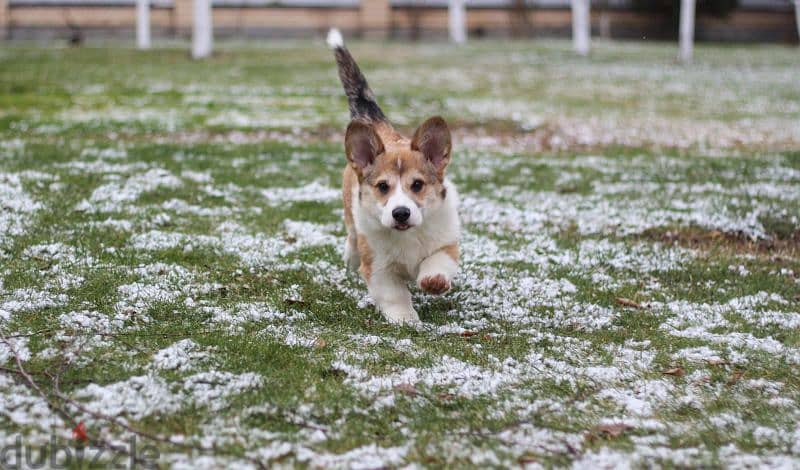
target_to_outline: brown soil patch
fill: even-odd
[[[787,236],[781,237],[774,235],[767,239],[758,239],[754,240],[740,232],[724,232],[717,230],[710,230],[697,227],[689,227],[687,228],[659,229],[646,230],[642,235],[645,239],[656,240],[666,244],[673,244],[685,247],[707,251],[716,250],[722,250],[737,254],[749,254],[761,257],[767,257],[775,261],[800,262],[800,229]]]

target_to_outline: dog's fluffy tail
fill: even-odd
[[[349,103],[349,107],[352,119],[370,122],[380,122],[386,120],[385,116],[376,101],[375,97],[366,80],[352,56],[345,46],[342,36],[338,29],[333,28],[328,32],[327,43],[334,52],[338,68],[339,76]]]

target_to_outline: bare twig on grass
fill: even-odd
[[[52,328],[45,328],[47,329],[43,329],[28,333],[21,333],[13,335],[8,336],[6,337],[10,339],[15,338],[32,337],[37,336],[44,333],[50,333],[54,331]]]
[[[183,443],[175,442],[167,437],[155,435],[138,429],[116,418],[90,409],[81,403],[69,397],[61,391],[59,383],[64,368],[63,366],[58,374],[44,373],[50,378],[53,385],[53,394],[61,403],[65,403],[74,408],[97,419],[119,427],[137,436],[156,442],[165,444],[186,450],[202,452],[211,452],[220,453],[215,447],[209,448]],[[0,330],[0,340],[7,346],[14,357],[17,366],[17,370],[2,368],[22,377],[25,385],[37,393],[45,402],[52,409],[68,422],[77,425],[79,421],[61,405],[45,393],[23,366],[22,361],[15,347],[5,335]],[[128,456],[136,463],[143,464],[147,462],[123,447],[117,446],[101,439],[90,438],[89,442],[94,446],[114,452],[118,452]],[[252,457],[235,455],[238,457],[247,460],[261,469],[267,469],[263,463]]]
[[[38,394],[50,409],[54,411],[73,426],[77,426],[78,422],[67,410],[51,399],[49,395],[45,393],[23,366],[21,358],[15,347],[2,331],[0,331],[0,339],[6,346],[14,357],[17,367],[16,374],[22,377],[24,385]],[[114,445],[102,439],[90,438],[89,443],[96,447],[114,452],[118,452],[128,456],[136,463],[147,463],[139,457],[129,452],[126,448]]]

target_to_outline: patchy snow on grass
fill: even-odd
[[[340,145],[347,114],[337,82],[313,62],[299,74],[271,74],[269,84],[249,62],[254,53],[226,45],[227,74],[203,74],[176,61],[159,65],[120,96],[103,83],[130,76],[124,57],[102,75],[87,68],[85,84],[66,84],[70,105],[47,110],[37,101],[21,100],[0,144],[0,326],[38,385],[50,392],[56,376],[66,394],[93,410],[198,451],[157,441],[163,466],[177,468],[256,468],[255,461],[274,467],[524,467],[626,468],[670,466],[799,467],[800,417],[796,383],[800,352],[794,333],[800,326],[795,232],[800,224],[800,169],[793,151],[800,143],[795,58],[778,47],[764,53],[709,46],[690,70],[672,67],[667,48],[629,43],[598,47],[596,61],[570,58],[565,44],[481,46],[470,62],[435,45],[422,48],[406,74],[397,75],[395,65],[372,60],[372,78],[381,83],[394,122],[408,129],[443,106],[463,119],[453,123],[453,160],[447,174],[462,190],[461,268],[446,296],[429,296],[409,286],[423,324],[413,328],[389,326],[375,310],[363,280],[340,261],[344,240],[337,181],[345,159]],[[22,381],[9,346],[0,346],[0,444],[9,445],[18,434],[28,442],[47,443],[51,432],[70,444],[72,422],[52,411],[58,397],[43,400]],[[68,404],[64,408],[86,424],[91,436],[125,446],[130,432]],[[720,231],[718,250],[664,234]],[[456,93],[392,99],[412,84]],[[26,58],[47,69],[53,59],[20,48],[0,55]],[[266,349],[270,357],[243,357],[231,343]],[[378,58],[385,47],[406,47],[359,45]],[[282,70],[292,65],[265,45]],[[300,43],[280,46],[305,53]]]
[[[115,417],[125,417],[132,420],[138,420],[150,416],[176,412],[180,410],[182,396],[172,393],[170,384],[164,379],[156,375],[134,376],[122,381],[113,383],[103,386],[93,383],[75,391],[72,396],[93,412]],[[83,418],[87,423],[94,422],[92,415],[88,414]]]
[[[784,328],[795,328],[800,317],[795,313],[766,310],[766,306],[773,304],[787,304],[786,300],[778,294],[761,292],[754,295],[734,298],[725,303],[711,304],[676,301],[668,303],[662,307],[671,314],[659,328],[672,335],[685,338],[701,339],[715,344],[726,345],[730,348],[745,348],[780,356],[786,359],[789,363],[796,364],[800,363],[800,349],[787,346],[770,336],[758,337],[752,334],[733,331],[723,334],[713,332],[717,330],[734,328],[730,318],[738,316],[748,323],[758,326],[774,325]],[[650,306],[658,308],[660,304],[655,303]]]
[[[57,307],[66,305],[69,297],[65,294],[53,293],[46,291],[42,291],[30,288],[16,289],[0,300],[0,312],[5,311],[11,314],[36,311],[41,309]]]
[[[262,195],[269,205],[273,206],[277,206],[288,203],[301,202],[315,202],[326,203],[338,200],[341,196],[341,190],[328,187],[317,181],[314,181],[304,186],[299,187],[279,188],[271,188],[260,191]]]
[[[23,235],[34,214],[42,208],[42,204],[36,201],[24,190],[22,180],[17,174],[0,173],[0,219],[0,248],[9,243],[12,237],[17,237]]]
[[[192,403],[198,406],[206,407],[211,411],[218,411],[227,405],[227,400],[230,396],[242,393],[248,390],[260,387],[263,383],[262,377],[254,373],[235,374],[223,371],[211,371],[197,373],[184,379],[182,390],[187,394]]]
[[[299,452],[297,460],[313,467],[324,468],[341,468],[366,469],[397,466],[401,464],[409,450],[408,446],[382,447],[375,444],[370,444],[339,454],[327,453]]]
[[[192,235],[175,232],[168,232],[160,230],[150,230],[150,231],[133,235],[130,239],[131,246],[136,250],[151,251],[165,250],[175,248],[180,248],[184,250],[191,251],[190,247],[207,246],[212,247],[219,246],[221,243],[218,237],[203,235]]]
[[[124,148],[117,148],[109,147],[105,148],[85,147],[80,154],[80,158],[84,159],[89,158],[94,158],[104,160],[119,160],[128,158],[128,151]]]
[[[230,222],[224,223],[218,227],[223,251],[236,256],[247,266],[258,267],[272,266],[273,262],[306,247],[330,244],[336,242],[336,238],[326,234],[331,230],[331,226],[305,222],[295,222],[288,220],[284,222],[285,236],[281,237],[269,237],[262,234],[252,234],[247,232],[243,226]]]
[[[143,173],[135,174],[122,181],[107,183],[96,188],[89,198],[80,202],[75,209],[79,211],[93,213],[116,212],[124,212],[130,209],[130,205],[136,201],[143,194],[162,188],[174,189],[183,185],[182,180],[166,170],[158,168],[153,168]]]
[[[31,357],[31,353],[28,347],[28,338],[24,337],[18,338],[8,338],[8,345],[4,342],[0,342],[0,364],[6,364],[11,361],[15,361],[17,357],[22,361],[28,361]]]
[[[123,314],[115,314],[113,317],[97,311],[82,310],[84,311],[75,311],[59,315],[58,320],[59,329],[53,336],[53,344],[41,350],[36,356],[42,359],[60,359],[68,363],[74,363],[80,365],[86,365],[95,359],[88,353],[101,348],[109,348],[114,345],[113,336],[122,331],[128,318]]]
[[[59,243],[50,243],[31,246],[24,250],[23,255],[39,266],[39,275],[45,277],[46,281],[44,285],[46,289],[50,291],[59,292],[78,287],[85,281],[84,276],[73,272],[91,269],[95,265],[96,261],[92,256],[78,251],[75,247]]]
[[[15,428],[32,430],[26,434],[29,444],[39,444],[47,442],[50,438],[53,429],[63,429],[64,423],[61,417],[52,411],[45,400],[39,396],[30,392],[25,386],[17,382],[11,374],[0,374],[0,412],[0,416],[14,427],[10,429],[4,428],[0,433],[0,441],[5,445],[12,445],[19,434],[10,431]]]
[[[210,322],[213,324],[222,323],[235,327],[246,322],[273,321],[280,321],[284,320],[293,321],[304,319],[305,315],[300,312],[287,312],[277,309],[273,306],[266,303],[257,302],[255,303],[244,303],[235,305],[232,309],[228,310],[217,308],[210,308],[206,310],[211,314]]]
[[[222,371],[195,372],[176,383],[172,383],[152,372],[146,375],[134,376],[122,381],[103,386],[92,384],[77,390],[73,396],[91,411],[109,416],[137,420],[150,416],[176,412],[188,405],[206,407],[211,411],[218,411],[226,405],[229,397],[262,386],[263,380],[259,375],[252,373],[235,374]],[[153,367],[158,370],[163,363],[162,356],[154,357]],[[93,423],[96,419],[89,413],[83,418]]]
[[[138,281],[117,286],[118,300],[115,305],[115,312],[145,323],[151,321],[146,313],[149,308],[159,303],[171,303],[216,290],[220,287],[213,283],[196,282],[198,277],[191,271],[179,265],[163,263],[156,263],[137,267],[131,272],[139,277]]]
[[[190,339],[182,339],[166,348],[160,350],[153,356],[152,363],[153,367],[158,370],[170,370],[180,372],[185,372],[193,370],[197,367],[199,363],[207,360],[210,356],[209,352],[205,351],[196,343]]]

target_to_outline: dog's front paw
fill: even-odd
[[[451,286],[450,282],[443,274],[437,274],[424,277],[419,281],[419,287],[426,293],[433,295],[440,295],[450,290]]]

